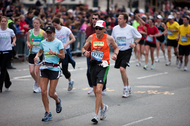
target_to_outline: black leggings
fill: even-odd
[[[10,51],[6,52],[4,52],[0,51],[0,65],[1,69],[0,80],[0,90],[2,91],[3,86],[3,82],[5,82],[5,87],[8,88],[10,87],[11,83],[9,75],[7,69],[7,63],[10,61],[11,57],[11,52]]]
[[[62,71],[66,79],[69,79],[71,75],[69,71],[68,70],[68,65],[63,65],[62,63]]]

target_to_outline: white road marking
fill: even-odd
[[[151,75],[140,77],[136,78],[139,79],[143,79],[151,77],[155,77],[156,76],[168,74],[168,72],[163,72],[165,73],[160,73]]]
[[[146,118],[132,122],[124,125],[122,126],[128,126],[139,123],[143,121],[149,120],[153,118],[154,117],[149,117],[147,118]]]
[[[25,76],[13,77],[13,79],[19,79],[31,77],[31,75],[27,75]]]
[[[143,86],[136,86],[134,87],[141,88],[161,88],[163,86],[155,86],[149,85],[151,86],[146,85],[148,86],[144,85],[145,86],[141,85]]]

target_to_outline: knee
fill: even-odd
[[[33,75],[35,74],[33,69],[32,71],[31,69],[30,74]]]
[[[120,71],[121,73],[125,72],[125,68],[121,67],[120,66]]]
[[[52,99],[54,97],[55,93],[56,92],[53,92],[49,91],[49,95]]]
[[[97,95],[95,96],[100,95],[101,95],[102,90],[101,89],[97,89],[93,92]]]
[[[41,88],[41,93],[42,97],[47,96],[47,91],[46,91],[42,89]]]

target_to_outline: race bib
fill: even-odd
[[[38,52],[40,49],[41,48],[37,46],[33,46],[32,49],[32,53],[36,53],[34,54],[38,53]]]
[[[102,61],[104,53],[104,52],[96,50],[93,50],[91,53],[92,58],[98,61]]]
[[[151,42],[153,42],[153,37],[147,36],[146,41]]]
[[[126,46],[126,37],[117,37],[116,41],[117,41],[118,46]]]
[[[172,32],[168,30],[168,35],[173,35],[173,33]]]
[[[187,37],[185,36],[181,36],[181,42],[187,42]]]

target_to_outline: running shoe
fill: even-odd
[[[105,88],[102,92],[102,95],[105,95],[106,94],[106,90]]]
[[[121,97],[125,98],[129,97],[129,93],[127,89],[124,88],[123,91],[123,96]]]
[[[59,103],[56,103],[56,112],[59,113],[62,111],[61,100],[59,97]]]
[[[155,62],[158,63],[159,61],[160,63],[159,58],[156,58]]]
[[[178,63],[178,67],[177,65],[178,69],[180,69],[182,65],[182,62],[180,60]]]
[[[105,105],[104,103],[104,108],[100,110],[100,120],[104,120],[106,117],[106,113],[108,110],[108,105]]]
[[[68,89],[68,91],[71,91],[73,88],[74,80],[71,80],[71,82],[69,82]]]
[[[155,67],[153,63],[151,66],[151,70],[155,69]]]
[[[5,91],[8,92],[10,91],[10,86],[9,88],[5,88]]]
[[[187,71],[187,66],[184,66],[184,71]]]
[[[149,65],[144,65],[143,69],[147,70],[148,66]]]
[[[164,55],[164,59],[167,60],[167,57],[165,53]]]
[[[92,87],[88,92],[89,95],[93,93],[94,91]]]
[[[138,62],[136,65],[137,67],[140,66],[141,66],[141,62]]]
[[[166,63],[166,66],[170,66],[171,65],[171,61],[170,61]]]
[[[48,121],[53,118],[51,112],[50,113],[46,112],[45,113],[44,118],[42,118],[42,121]]]
[[[36,81],[33,87],[33,91],[37,89],[37,83]]]
[[[176,64],[177,66],[179,62],[179,58],[177,57],[176,57]]]
[[[128,88],[128,91],[130,95],[131,93],[131,88],[132,87]]]
[[[98,122],[98,116],[96,114],[91,121],[95,124],[99,123]]]
[[[41,89],[42,88],[38,87],[32,92],[35,93],[41,93]]]

